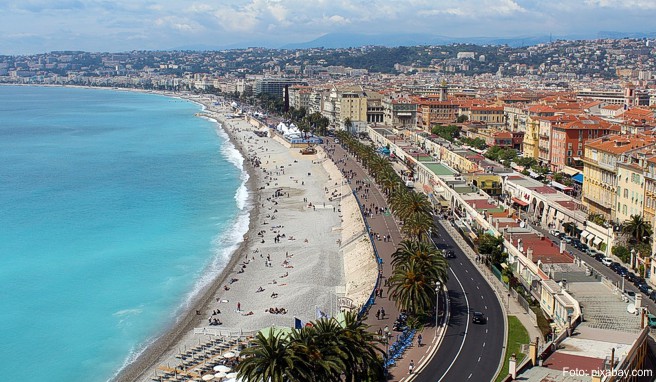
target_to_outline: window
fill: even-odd
[[[628,198],[628,189],[624,189],[624,198]]]
[[[627,213],[627,206],[625,205],[623,205],[623,214],[626,215]]]

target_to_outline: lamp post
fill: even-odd
[[[390,333],[389,328],[388,326],[385,326],[384,331],[384,337],[386,346],[386,350],[385,355],[386,355],[386,359],[389,360],[389,337]]]
[[[441,288],[441,283],[440,281],[436,281],[435,286],[436,284],[435,292],[436,290],[436,310],[435,327],[436,332],[438,327],[439,313],[439,295]]]

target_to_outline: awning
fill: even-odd
[[[560,171],[563,173],[570,176],[573,176],[580,173],[580,170],[570,167],[566,166]]]
[[[597,246],[602,242],[602,239],[598,237],[595,237],[594,241],[593,239],[593,243],[596,247]]]
[[[518,204],[518,205],[523,207],[528,205],[530,203],[521,200],[517,198],[513,197],[512,199],[513,203]]]
[[[450,202],[445,200],[440,200],[440,202],[441,206],[445,207],[449,207],[450,206]]]
[[[552,181],[550,185],[562,191],[570,191],[574,189],[558,182]]]
[[[572,180],[577,183],[582,184],[583,184],[583,174],[580,174],[579,172],[579,174],[572,176]]]
[[[587,239],[590,234],[591,236],[590,232],[584,230],[584,232],[583,230],[580,237],[584,240]]]

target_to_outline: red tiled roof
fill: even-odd
[[[568,367],[568,370],[585,370],[589,375],[593,370],[597,371],[603,369],[604,360],[597,358],[574,355],[560,352],[555,352],[543,362],[543,366],[553,370],[564,370]]]

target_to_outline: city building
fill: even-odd
[[[600,214],[608,221],[616,221],[617,191],[618,182],[617,175],[618,164],[621,160],[622,155],[628,155],[643,148],[652,147],[656,144],[656,140],[653,135],[639,134],[630,136],[618,135],[609,135],[589,141],[585,146],[583,159],[584,167],[583,171],[584,179],[582,191],[582,200],[589,213]]]

